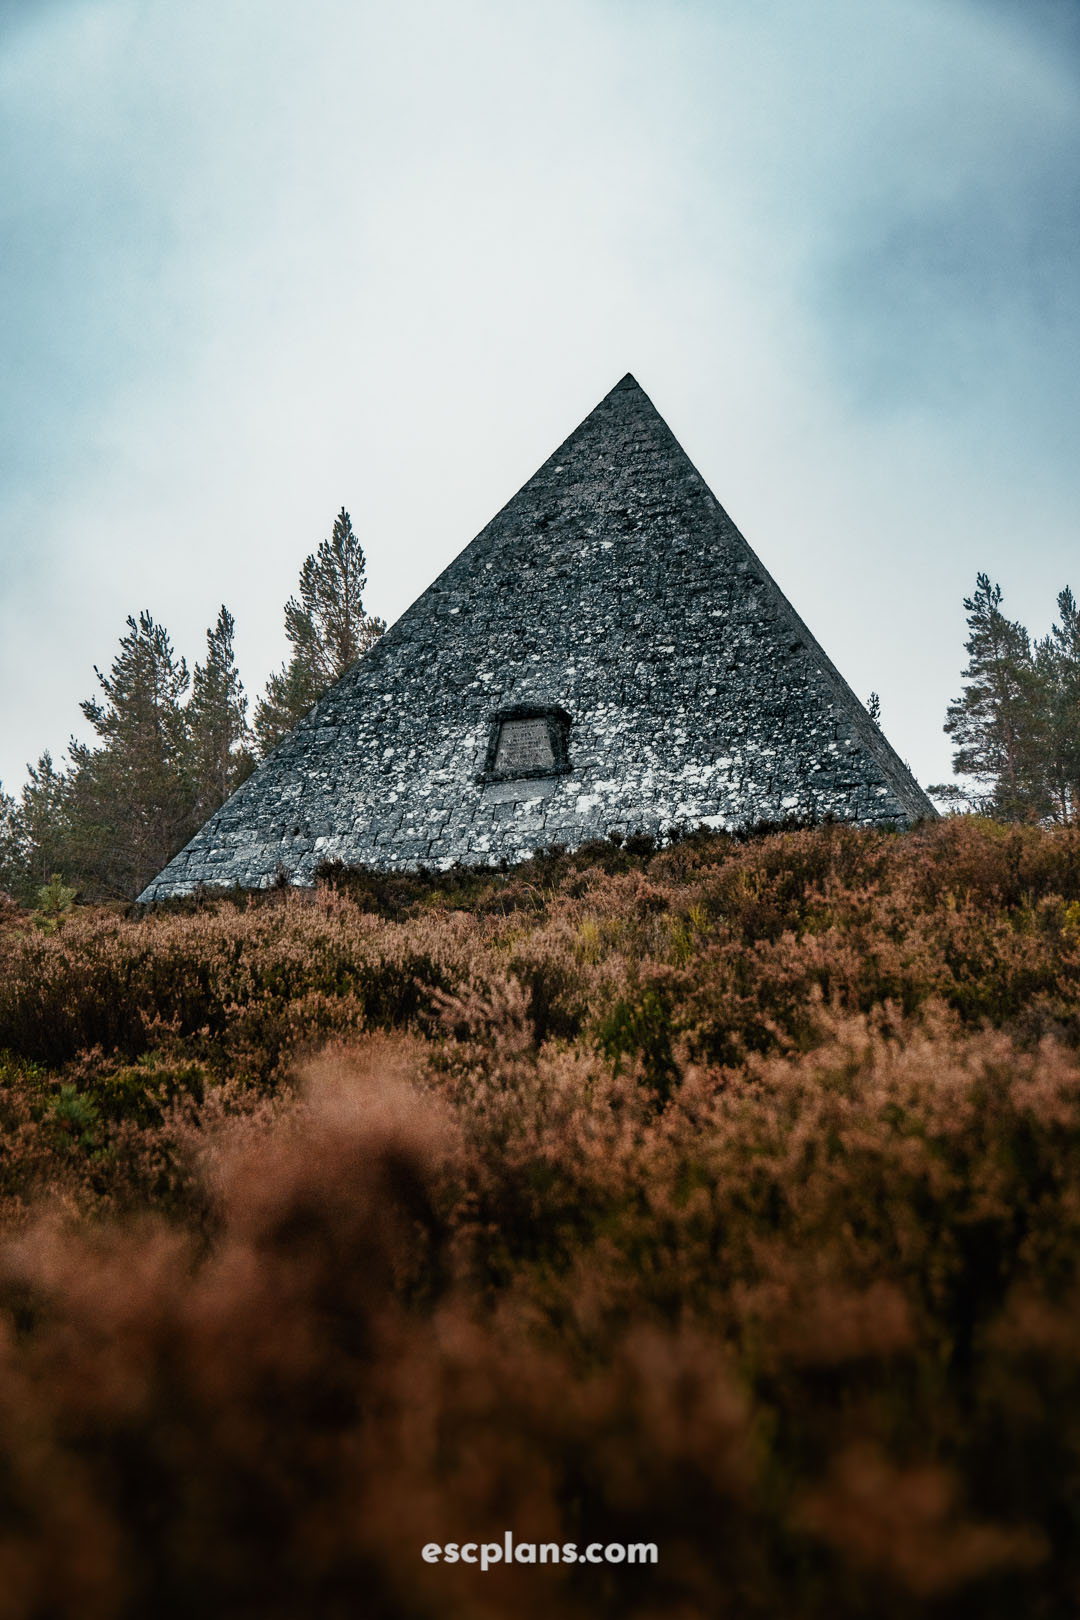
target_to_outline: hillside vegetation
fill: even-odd
[[[747,839],[692,838],[659,852],[636,840],[536,859],[508,873],[394,877],[332,869],[317,890],[193,901],[143,917],[102,909],[72,912],[50,931],[14,907],[0,919],[0,1449],[0,1617],[380,1616],[427,1620],[743,1617],[1049,1617],[1074,1613],[1080,1594],[1080,833],[959,818],[898,835],[834,826]],[[509,1528],[519,1542],[656,1542],[655,1568],[426,1565],[424,1543],[500,1542]]]

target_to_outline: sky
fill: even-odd
[[[78,706],[113,659],[128,615],[148,608],[192,664],[223,601],[236,618],[239,667],[252,700],[287,653],[282,612],[302,564],[345,505],[368,555],[368,610],[396,619],[627,370],[634,373],[744,535],[858,694],[880,693],[883,729],[925,786],[951,773],[944,707],[960,690],[967,596],[982,569],[1003,585],[1007,612],[1045,634],[1065,583],[1080,591],[1076,518],[1080,488],[1080,7],[1072,0],[578,0],[212,0],[0,0],[0,782],[17,792],[29,761],[88,732]]]

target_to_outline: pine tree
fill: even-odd
[[[16,897],[20,887],[22,872],[21,843],[16,801],[12,796],[4,792],[0,783],[0,896]]]
[[[1044,733],[1043,748],[1048,794],[1053,819],[1065,823],[1080,823],[1080,608],[1067,586],[1056,599],[1061,622],[1054,623],[1048,636],[1036,643],[1035,661],[1044,692]]]
[[[201,822],[223,803],[253,768],[254,760],[249,746],[251,739],[247,718],[248,701],[234,660],[234,618],[222,604],[215,626],[207,631],[207,651],[205,664],[196,664],[192,680],[192,693],[186,713],[190,737],[190,759],[195,788],[195,814]]]
[[[324,690],[315,683],[310,671],[294,658],[268,679],[265,692],[256,705],[253,730],[260,757],[265,757],[314,705]]]
[[[18,800],[0,791],[0,890],[26,903],[31,903],[39,887],[56,871],[69,872],[73,864],[69,810],[70,784],[68,776],[55,768],[50,752],[45,751],[34,766],[27,766],[27,777]]]
[[[299,579],[299,598],[291,597],[285,608],[286,636],[292,648],[291,658],[268,681],[265,695],[256,706],[254,728],[261,754],[266,755],[336,681],[340,679],[386,628],[384,621],[365,612],[362,599],[366,583],[366,560],[344,507],[335,519],[331,537],[304,560]]]
[[[46,750],[35,765],[27,767],[27,778],[16,813],[22,856],[21,898],[28,898],[57,871],[69,874],[73,865],[69,808],[70,798],[70,782],[66,773],[56,768],[50,752]]]
[[[194,831],[196,793],[190,765],[189,734],[182,700],[190,682],[184,659],[175,656],[168,634],[145,610],[137,620],[127,617],[128,629],[108,675],[94,669],[106,702],[91,699],[79,705],[103,744],[97,749],[72,739],[69,749],[73,764],[69,800],[74,860],[92,893],[129,898],[138,892]]]
[[[1048,813],[1050,806],[1045,765],[1046,753],[1047,711],[1045,678],[1036,663],[1027,629],[1017,621],[1009,621],[1001,611],[1002,591],[985,573],[979,573],[974,597],[964,599],[970,633],[965,645],[969,657],[962,695],[949,705],[944,729],[954,740],[953,774],[974,778],[973,790],[952,784],[931,789],[937,796],[961,801],[1005,819],[1039,819]]]

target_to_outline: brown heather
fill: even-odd
[[[0,1620],[308,1616],[459,1620],[921,1617],[1059,1617],[1080,1607],[1080,835],[958,819],[897,836],[833,826],[751,840],[692,839],[657,854],[638,842],[535,860],[509,874],[399,878],[331,872],[318,892],[206,901],[143,918],[85,911],[48,936],[9,908],[0,923]],[[501,1540],[506,1528],[519,1540],[657,1542],[656,1568],[426,1566],[424,1542]]]

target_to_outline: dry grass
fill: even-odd
[[[549,859],[505,876],[389,886],[364,879],[238,905],[221,901],[144,919],[86,913],[44,938],[16,915],[1,922],[0,1361],[0,1618],[188,1616],[600,1617],[1055,1616],[1074,1612],[1080,1588],[1080,838],[959,821],[896,836],[839,828]],[[507,1527],[521,1540],[657,1541],[655,1570],[433,1568],[419,1559],[425,1541],[499,1540]]]

